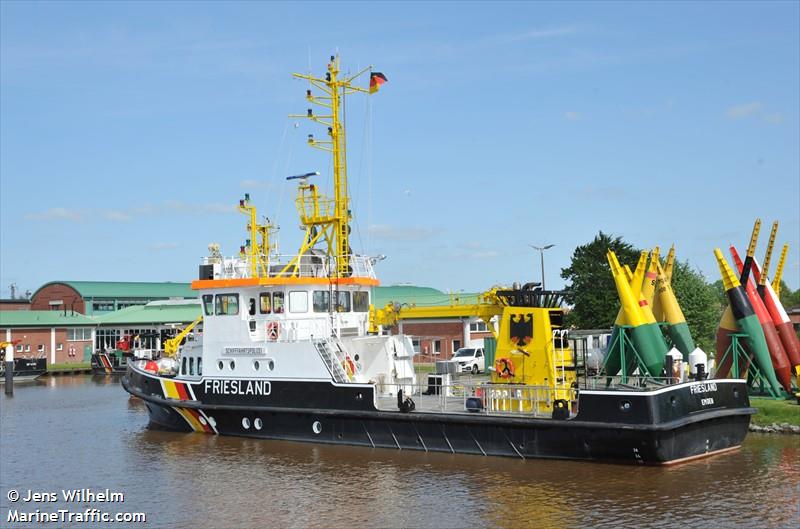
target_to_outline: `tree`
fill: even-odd
[[[692,268],[687,261],[676,261],[674,266],[671,284],[677,300],[682,310],[696,345],[708,353],[713,353],[715,349],[715,335],[720,320],[721,312],[725,305],[721,301],[719,293],[722,283],[709,284],[702,273]]]
[[[780,287],[780,300],[784,308],[788,310],[788,309],[800,306],[800,289],[793,291],[786,284],[783,280],[781,280]]]
[[[628,264],[634,268],[641,252],[618,237],[601,232],[589,243],[578,247],[574,250],[570,266],[561,270],[561,277],[567,281],[566,292],[566,301],[574,307],[567,316],[566,324],[584,329],[606,329],[613,325],[620,306],[615,284],[606,256],[608,249],[613,250],[622,264]]]

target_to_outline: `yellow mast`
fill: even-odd
[[[775,291],[776,295],[780,296],[782,274],[789,247],[788,243],[783,245],[783,246],[774,277],[772,283],[773,290]]]
[[[331,153],[333,158],[334,197],[332,201],[320,196],[315,185],[309,184],[305,178],[301,182],[298,192],[297,207],[306,230],[304,242],[297,257],[285,267],[281,274],[297,275],[300,257],[323,238],[327,244],[327,255],[335,260],[335,264],[330,275],[335,278],[347,277],[351,275],[350,257],[352,253],[349,241],[351,213],[347,179],[345,126],[342,117],[343,97],[356,92],[371,93],[366,89],[355,86],[351,82],[372,68],[368,67],[352,76],[340,78],[340,61],[338,56],[331,56],[325,77],[320,78],[307,74],[294,73],[295,77],[309,81],[311,86],[321,91],[323,95],[314,95],[309,88],[306,93],[306,99],[311,103],[326,109],[327,114],[317,115],[310,107],[305,115],[290,115],[296,118],[305,118],[327,127],[328,140],[316,140],[313,134],[308,135],[308,144],[312,147]]]
[[[270,250],[269,246],[270,234],[277,230],[266,217],[265,223],[260,225],[257,221],[257,214],[256,207],[251,204],[249,193],[246,193],[244,198],[239,201],[238,210],[249,217],[247,228],[250,236],[245,246],[244,253],[249,257],[250,277],[269,277],[268,265]]]

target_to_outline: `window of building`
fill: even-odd
[[[20,352],[20,353],[24,351],[24,346],[22,344],[18,344],[16,347],[16,352]]]
[[[273,292],[273,312],[277,314],[283,313],[284,309],[284,292]]]
[[[92,305],[94,312],[110,312],[115,310],[115,305],[113,301],[104,301],[100,302],[94,302]]]
[[[102,351],[108,349],[113,349],[120,337],[120,331],[117,329],[98,329],[95,334],[95,349]]]
[[[260,295],[260,314],[269,314],[272,312],[271,307],[272,307],[271,298],[271,294],[268,292],[261,292]]]
[[[218,294],[216,297],[216,315],[235,315],[239,313],[239,299],[238,294]]]
[[[45,352],[45,345],[41,344],[39,344],[37,348],[37,352],[41,353]]]
[[[412,339],[412,343],[413,349],[414,352],[419,353],[421,352],[420,344],[420,340],[418,339]]]
[[[304,313],[308,312],[308,296],[306,291],[290,291],[289,296],[289,311],[293,313]]]
[[[433,352],[431,352],[435,355],[440,355],[441,353],[441,340],[435,340],[432,342]]]
[[[28,344],[26,344],[25,347],[25,352],[30,352],[31,350],[31,346]]]
[[[312,300],[313,308],[313,312],[328,312],[330,308],[330,295],[329,291],[314,291]]]
[[[82,341],[91,340],[91,328],[67,328],[67,341]]]
[[[204,309],[205,316],[209,316],[213,315],[214,311],[213,295],[208,294],[202,296],[203,303]]]
[[[485,322],[484,321],[480,321],[478,322],[470,323],[470,332],[487,332],[488,328]]]
[[[454,352],[461,348],[461,341],[459,340],[453,340],[452,343],[452,351]]]
[[[353,292],[353,310],[356,312],[368,312],[369,308],[369,297],[368,292],[364,291],[359,291],[357,292]]]
[[[336,312],[350,312],[351,305],[350,300],[351,300],[349,291],[336,291]]]
[[[58,343],[56,346],[56,351],[62,351],[63,349],[63,343]]]
[[[144,305],[148,302],[145,301],[128,300],[124,301],[118,301],[116,307],[117,311],[118,310],[132,306],[139,306]]]

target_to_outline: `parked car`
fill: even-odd
[[[461,348],[456,351],[450,361],[458,364],[457,372],[469,372],[473,374],[481,373],[485,371],[485,360],[483,347],[479,348]]]

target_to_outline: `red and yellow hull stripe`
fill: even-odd
[[[180,415],[181,415],[193,431],[204,433],[217,433],[216,429],[207,415],[202,410],[190,408],[185,408],[177,406],[171,407]],[[161,379],[161,384],[165,397],[183,401],[196,400],[190,384],[179,382],[172,380]]]
[[[105,371],[107,374],[111,374],[113,372],[113,368],[109,358],[108,357],[105,353],[102,353],[98,355]]]

